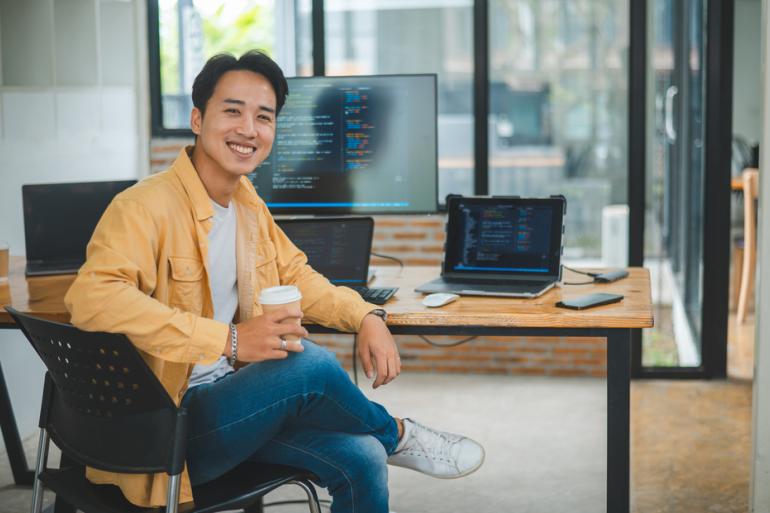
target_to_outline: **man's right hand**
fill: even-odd
[[[288,342],[286,350],[281,349],[282,338],[287,336],[302,337],[308,337],[308,331],[296,323],[296,319],[302,319],[302,312],[299,307],[292,305],[250,319],[236,325],[238,340],[237,360],[244,362],[254,362],[275,359],[282,359],[287,358],[289,352],[302,352],[304,348],[299,340],[295,342]],[[231,336],[229,334],[223,353],[228,359],[231,355]]]

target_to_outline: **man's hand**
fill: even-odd
[[[361,361],[366,375],[371,379],[376,369],[376,378],[373,384],[373,388],[377,388],[381,385],[389,383],[399,375],[401,370],[401,364],[397,346],[383,319],[375,315],[370,314],[364,317],[358,336],[358,355]]]
[[[308,333],[306,329],[300,326],[296,321],[302,318],[302,313],[298,306],[289,306],[278,310],[252,318],[237,325],[238,345],[237,357],[240,362],[252,362],[287,358],[289,352],[302,352],[304,348],[299,340],[288,343],[286,350],[281,349],[282,338],[288,336],[307,337]],[[231,357],[231,338],[229,335],[223,353],[227,357]]]

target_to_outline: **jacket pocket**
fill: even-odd
[[[256,249],[255,256],[256,285],[257,295],[254,299],[258,301],[258,295],[260,290],[264,288],[280,285],[280,280],[276,261],[277,253],[274,244],[270,241],[266,241],[259,244]]]
[[[203,263],[197,259],[189,257],[169,257],[170,272],[169,295],[169,306],[201,315],[205,290],[205,284],[204,279],[205,275]]]

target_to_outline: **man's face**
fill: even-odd
[[[191,115],[191,129],[198,137],[196,144],[201,151],[200,156],[205,163],[229,174],[240,176],[250,173],[269,155],[275,135],[276,115],[276,97],[273,87],[263,75],[244,70],[228,71],[220,77],[212,95],[206,105],[204,116],[199,109],[194,108]]]

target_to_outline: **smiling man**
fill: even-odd
[[[369,401],[351,381],[332,353],[306,339],[288,343],[286,336],[307,337],[306,330],[291,321],[301,317],[324,326],[359,334],[359,357],[375,388],[392,381],[400,372],[399,352],[379,310],[346,287],[335,287],[308,265],[306,256],[280,231],[247,177],[269,154],[276,134],[276,119],[289,91],[281,69],[267,55],[254,51],[239,58],[221,54],[209,60],[194,82],[191,127],[196,137],[194,146],[183,149],[170,169],[148,178],[117,196],[101,219],[88,246],[87,259],[65,299],[73,324],[85,330],[124,333],[130,338],[173,399],[187,409],[190,420],[186,470],[183,475],[180,502],[193,501],[192,485],[211,481],[246,460],[286,464],[310,470],[333,497],[332,512],[388,513],[387,464],[404,466],[439,478],[456,478],[472,473],[483,464],[484,448],[466,437],[432,430],[412,420],[393,417],[380,404]],[[131,502],[144,507],[165,505],[166,475],[125,475],[87,469],[91,482],[117,485]],[[278,285],[295,285],[302,293],[301,305],[264,314],[257,300],[261,289]]]

